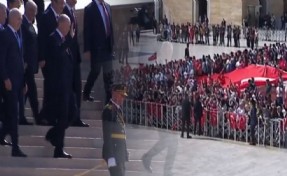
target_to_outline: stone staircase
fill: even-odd
[[[65,151],[73,155],[73,159],[53,159],[53,153],[54,149],[52,145],[45,140],[45,135],[50,127],[46,126],[19,126],[19,144],[24,153],[29,156],[26,158],[19,158],[11,157],[11,148],[9,147],[0,146],[0,175],[3,176],[93,176],[107,176],[109,175],[106,164],[102,161],[102,146],[103,142],[102,137],[102,130],[101,113],[103,105],[102,101],[104,93],[103,87],[100,83],[102,76],[100,75],[99,79],[95,84],[94,90],[98,90],[94,95],[98,101],[92,103],[90,102],[82,102],[81,115],[83,121],[91,125],[89,128],[75,127],[69,127],[66,132],[65,145]],[[127,126],[127,142],[128,150],[130,153],[130,162],[126,163],[127,176],[163,175],[159,172],[163,169],[164,161],[162,154],[155,158],[153,163],[154,173],[150,174],[146,172],[142,164],[141,158],[143,154],[157,142],[158,138],[157,132],[143,127],[137,127]],[[43,81],[41,73],[36,75],[36,80],[38,87],[38,94],[40,105],[42,104],[43,90]],[[89,69],[89,65],[88,61],[83,61],[82,66],[82,77],[86,79]],[[29,121],[33,121],[31,110],[28,101],[25,113]],[[6,140],[10,140],[9,136]]]

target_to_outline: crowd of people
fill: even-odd
[[[128,66],[124,67],[119,71],[124,75],[120,78],[128,85],[129,98],[133,100],[140,101],[157,103],[165,105],[177,106],[181,106],[183,100],[190,92],[195,97],[200,94],[200,100],[204,108],[208,109],[220,107],[232,112],[249,114],[252,103],[257,109],[256,119],[259,115],[270,118],[283,118],[286,116],[285,97],[285,88],[281,77],[277,84],[272,84],[267,79],[265,87],[258,87],[255,85],[254,78],[249,80],[249,85],[244,91],[240,90],[238,86],[234,85],[227,87],[223,87],[221,80],[212,80],[211,76],[215,73],[223,74],[233,71],[238,68],[243,68],[251,64],[267,65],[281,69],[285,71],[287,70],[286,60],[287,56],[287,47],[285,43],[281,44],[275,44],[265,45],[261,48],[228,53],[216,54],[213,57],[209,56],[203,56],[202,58],[188,57],[184,59],[174,61],[166,62],[166,64],[160,64],[141,66],[140,68],[132,69]],[[206,79],[200,79],[205,75]]]
[[[183,43],[200,44],[211,45],[215,46],[240,47],[240,40],[243,36],[247,41],[247,47],[253,48],[258,45],[259,36],[258,29],[254,27],[243,27],[242,30],[240,26],[228,24],[228,26],[223,18],[221,24],[213,25],[209,26],[208,20],[203,21],[205,22],[197,23],[191,26],[191,23],[181,24],[181,25],[173,23],[174,24],[165,23],[161,23],[159,32],[160,34],[158,40],[162,40],[167,41]],[[209,40],[212,36],[212,42]]]

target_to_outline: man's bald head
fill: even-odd
[[[71,23],[70,19],[67,15],[63,14],[61,14],[58,19],[58,28],[63,35],[65,36],[69,33],[71,25]]]
[[[0,3],[0,24],[3,25],[4,25],[7,17],[6,8],[6,6],[4,4]]]
[[[16,8],[14,8],[10,10],[9,15],[9,25],[13,27],[14,29],[14,30],[18,31],[20,29],[22,22],[22,17],[21,12]]]
[[[35,19],[37,12],[37,6],[35,2],[31,0],[28,0],[25,6],[25,14],[29,21],[33,22]]]

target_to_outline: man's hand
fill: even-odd
[[[116,161],[114,157],[113,158],[109,158],[108,161],[108,165],[109,169],[111,167],[116,167],[117,165],[116,166]]]
[[[46,67],[45,66],[45,60],[41,61],[39,63],[40,68]]]
[[[10,80],[11,79],[6,79],[4,82],[5,88],[7,91],[11,91],[12,89],[12,84]]]
[[[88,60],[92,59],[91,58],[91,53],[92,52],[88,51],[84,53],[84,58]]]

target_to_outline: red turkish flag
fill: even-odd
[[[149,60],[147,61],[152,61],[157,60],[157,53],[155,53],[147,59]]]

